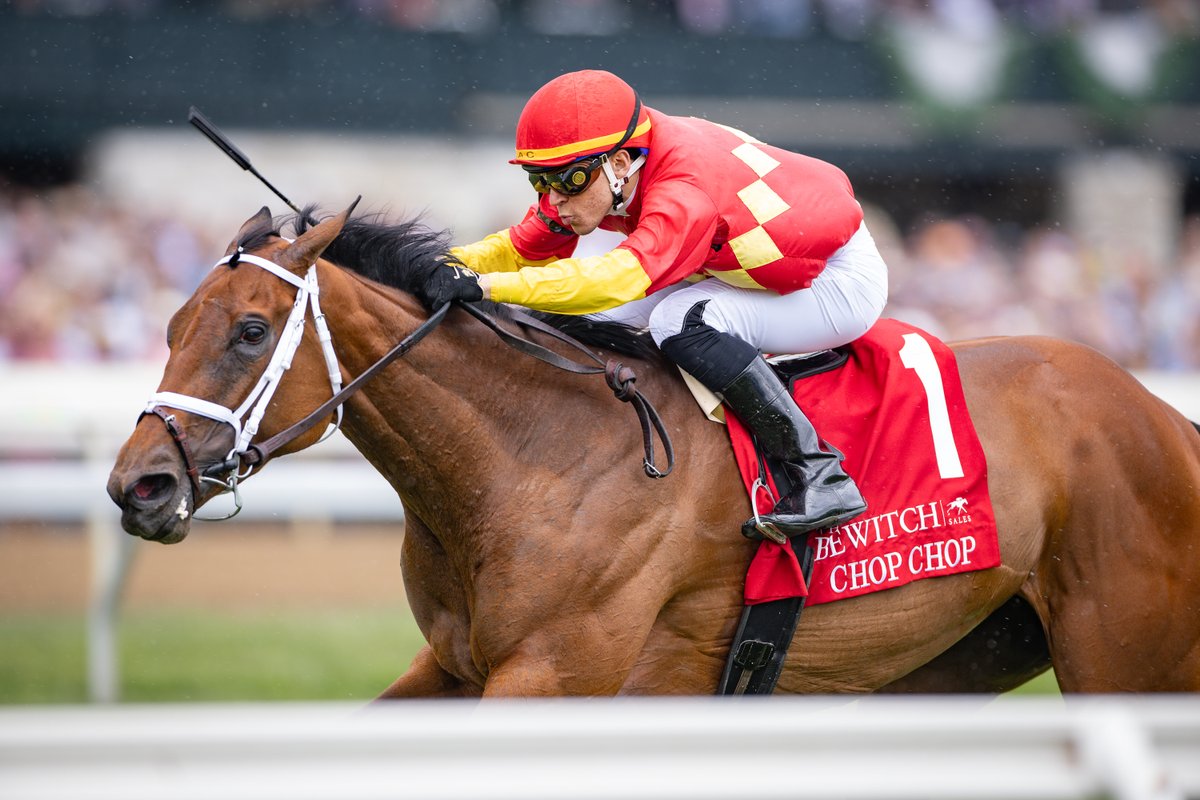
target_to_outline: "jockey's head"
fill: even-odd
[[[590,185],[597,171],[603,170],[612,196],[611,211],[623,208],[622,188],[644,162],[644,153],[650,144],[651,119],[633,88],[617,76],[605,71],[585,70],[565,74],[547,83],[530,98],[519,119],[516,131],[516,155],[509,163],[519,164],[528,172],[531,184],[540,192],[569,197],[582,194]],[[620,157],[620,177],[613,170],[614,157],[624,150],[628,157],[628,166]]]

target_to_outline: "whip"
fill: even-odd
[[[194,126],[244,170],[248,171],[256,177],[289,207],[304,219],[311,225],[317,225],[316,221],[306,214],[255,169],[248,158],[201,112],[194,105],[189,108],[188,121]]]

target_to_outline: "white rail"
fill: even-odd
[[[14,365],[0,361],[0,478],[0,523],[10,519],[44,519],[79,522],[98,510],[117,516],[103,489],[119,445],[131,432],[146,399],[157,385],[161,367],[146,365]],[[242,518],[402,519],[403,513],[392,489],[339,434],[324,443],[277,463],[244,485],[246,503]],[[1200,422],[1200,374],[1140,373],[1141,382],[1191,419]]]
[[[148,365],[17,365],[0,362],[0,473],[0,522],[13,519],[40,519],[85,521],[93,511],[117,515],[103,487],[121,441],[128,436],[147,397],[157,385],[161,368]],[[246,501],[243,518],[401,519],[402,511],[391,488],[339,434],[319,446],[279,462],[243,485]],[[1153,391],[1191,419],[1200,422],[1200,376],[1194,374],[1142,373],[1137,376]]]
[[[0,710],[0,796],[10,800],[237,800],[361,800],[403,797],[444,800],[451,798],[725,800],[788,798],[921,798],[1113,798],[1117,800],[1171,800],[1200,796],[1200,697],[1092,699],[1069,703],[1047,698],[1002,698],[987,705],[975,699],[813,698],[574,701],[422,702],[366,710],[346,705],[142,706]]]
[[[79,522],[98,512],[119,520],[119,513],[105,493],[106,480],[121,442],[129,435],[146,400],[158,383],[160,368],[138,364],[97,366],[0,365],[0,485],[0,520],[25,519]],[[246,502],[240,519],[402,520],[403,511],[393,490],[339,433],[320,445],[283,460],[242,485]]]

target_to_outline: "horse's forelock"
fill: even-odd
[[[236,244],[246,252],[250,252],[265,246],[271,238],[279,237],[282,225],[280,220],[270,219],[243,233]]]

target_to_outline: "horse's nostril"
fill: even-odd
[[[129,496],[131,500],[143,505],[169,494],[175,489],[175,479],[166,474],[154,474],[141,477],[129,490]]]

